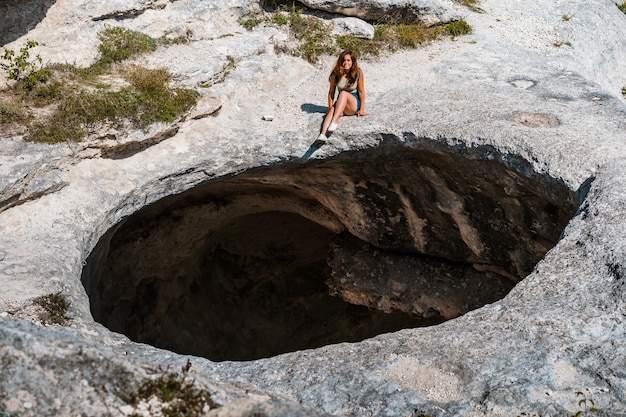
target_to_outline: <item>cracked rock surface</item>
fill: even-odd
[[[124,415],[128,405],[124,398],[167,370],[191,376],[197,387],[210,393],[215,407],[204,414],[225,416],[280,415],[437,416],[512,416],[523,412],[541,415],[571,415],[579,411],[578,390],[594,400],[600,416],[626,415],[626,286],[625,196],[626,106],[620,90],[626,83],[625,15],[610,1],[480,1],[483,14],[452,4],[475,31],[470,35],[371,60],[361,60],[366,82],[368,118],[341,118],[339,128],[323,146],[313,145],[326,104],[327,76],[335,57],[326,57],[316,65],[275,51],[274,46],[291,40],[277,27],[259,27],[247,32],[237,18],[261,11],[259,3],[252,0],[144,2],[59,1],[52,3],[5,3],[20,38],[0,33],[7,47],[16,49],[27,39],[38,40],[43,61],[88,64],[97,57],[97,32],[107,25],[119,25],[155,36],[192,32],[192,40],[135,59],[148,67],[168,67],[181,87],[216,82],[202,91],[201,105],[188,117],[142,134],[120,132],[111,142],[41,145],[26,143],[21,136],[3,134],[0,143],[0,317],[0,412],[40,415]],[[574,214],[556,238],[556,244],[533,266],[523,266],[526,276],[505,297],[440,325],[389,332],[357,343],[341,343],[250,361],[216,361],[171,352],[136,342],[95,322],[82,276],[87,259],[102,237],[144,207],[209,183],[296,163],[334,160],[349,152],[385,156],[387,142],[409,150],[416,139],[457,152],[473,148],[484,160],[503,159],[516,176],[544,176],[581,200],[567,203]],[[70,323],[45,329],[16,314],[35,297],[60,291],[70,301]],[[322,215],[324,229],[339,233],[346,224]],[[317,198],[329,213],[336,205],[322,193]],[[311,214],[311,206],[301,206],[300,215]]]

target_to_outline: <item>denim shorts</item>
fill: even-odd
[[[356,113],[358,113],[360,109],[361,105],[361,102],[358,93],[353,93],[351,94],[355,97],[357,105],[356,109]]]

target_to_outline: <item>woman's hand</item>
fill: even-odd
[[[364,110],[360,110],[357,114],[357,116],[368,116],[368,113],[365,113]]]

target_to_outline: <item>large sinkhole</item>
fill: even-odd
[[[87,261],[82,277],[96,321],[135,340],[184,354],[193,354],[215,360],[249,360],[345,341],[358,341],[389,331],[441,323],[504,297],[534,266],[557,241],[564,227],[576,211],[580,196],[556,180],[533,171],[525,161],[489,148],[448,147],[440,143],[407,136],[404,143],[387,139],[378,147],[320,160],[304,160],[265,167],[214,180],[147,206],[118,223],[100,239]]]

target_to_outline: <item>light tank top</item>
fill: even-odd
[[[349,93],[353,94],[357,92],[358,81],[362,75],[362,71],[360,70],[359,69],[359,73],[356,79],[353,84],[349,85],[347,85],[348,79],[344,76],[342,76],[342,77],[336,85],[338,92],[344,91],[348,91]]]

